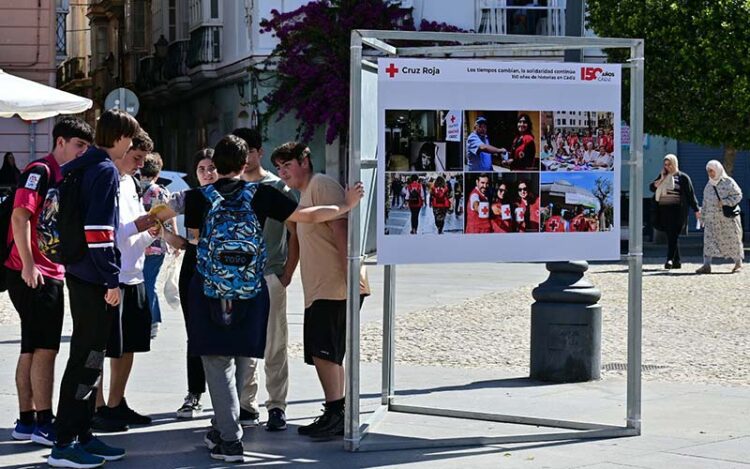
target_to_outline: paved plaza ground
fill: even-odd
[[[289,311],[291,351],[290,429],[275,435],[258,428],[248,429],[244,438],[248,461],[243,467],[387,467],[630,468],[750,468],[750,295],[746,294],[750,273],[726,274],[731,265],[718,265],[716,275],[694,276],[697,257],[680,271],[664,272],[658,259],[647,260],[644,266],[643,390],[643,434],[637,437],[485,446],[481,447],[356,453],[345,452],[340,441],[313,443],[297,435],[296,427],[307,423],[319,413],[321,392],[313,368],[303,364],[299,353],[302,334],[302,297],[298,278],[290,288]],[[627,265],[623,263],[593,264],[587,276],[603,292],[602,380],[589,383],[554,385],[528,380],[530,290],[548,275],[542,264],[498,264],[407,266],[397,268],[396,385],[398,403],[616,425],[624,425],[626,382],[619,365],[625,363]],[[153,425],[107,436],[107,441],[127,448],[127,459],[106,465],[117,468],[174,468],[225,467],[209,459],[201,440],[211,413],[192,421],[176,421],[173,416],[185,393],[184,347],[185,333],[180,312],[167,308],[163,330],[153,343],[152,352],[137,357],[127,396],[131,406],[156,418]],[[0,468],[43,467],[49,450],[32,444],[11,442],[9,435],[17,408],[13,376],[19,345],[18,324],[4,294],[0,296],[0,442]],[[535,427],[390,413],[372,432],[367,441],[423,442],[448,437],[497,436],[554,431]],[[366,301],[362,314],[362,422],[379,404],[382,291],[382,268],[370,267],[374,296]],[[67,354],[71,324],[67,320],[58,367],[58,383]]]

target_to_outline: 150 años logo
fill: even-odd
[[[581,81],[591,81],[610,82],[614,77],[616,75],[612,72],[605,72],[602,68],[598,67],[581,67]]]

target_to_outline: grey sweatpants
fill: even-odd
[[[251,358],[247,357],[221,356],[201,356],[214,412],[214,416],[211,421],[212,427],[220,432],[221,439],[225,441],[236,441],[242,439],[243,431],[239,421],[240,404],[239,399],[246,374],[249,368]]]

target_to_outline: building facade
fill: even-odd
[[[58,18],[62,19],[63,2],[52,0],[23,1],[15,0],[0,1],[0,68],[8,73],[54,87],[57,59],[64,57],[63,41],[58,40]],[[51,130],[53,126],[53,118],[34,123],[24,121],[17,117],[4,119],[0,117],[0,157],[7,152],[12,152],[21,168],[32,159],[46,155],[51,148]],[[35,153],[30,154],[33,146]]]
[[[85,14],[90,24],[89,47],[71,47],[60,76],[62,88],[90,97],[95,103],[92,118],[98,113],[108,92],[123,85],[134,90],[140,99],[141,109],[137,117],[152,135],[169,168],[186,170],[189,166],[190,155],[203,146],[211,146],[232,129],[243,126],[255,127],[265,110],[263,105],[254,105],[270,90],[268,74],[261,73],[258,66],[276,46],[275,37],[260,32],[260,21],[270,16],[272,8],[286,13],[306,4],[309,0],[90,0]],[[477,0],[462,2],[450,0],[390,0],[415,18],[417,24],[424,18],[457,26],[463,29],[491,33],[540,34],[564,35],[566,31],[566,0],[529,1],[515,0]],[[340,173],[339,141],[326,146],[321,132],[309,143],[313,151],[315,166],[333,174]],[[268,149],[294,138],[298,124],[290,117],[277,122],[273,120],[265,131]],[[71,10],[66,26],[75,31],[84,30],[79,23],[82,13]],[[86,41],[68,34],[68,43]],[[562,60],[562,54],[554,53],[555,60]]]
[[[191,155],[200,147],[213,145],[225,134],[237,127],[257,125],[265,110],[259,99],[269,92],[272,76],[258,72],[258,66],[274,48],[276,41],[270,34],[260,34],[260,23],[274,9],[285,12],[294,10],[310,0],[91,0],[67,5],[67,58],[58,74],[60,87],[94,99],[95,107],[88,116],[92,121],[103,105],[104,98],[110,90],[123,86],[133,89],[140,99],[141,109],[137,117],[154,138],[168,169],[189,169]],[[594,35],[585,26],[582,0],[389,0],[412,16],[417,24],[423,19],[451,24],[468,31],[503,34],[560,35]],[[721,150],[653,137],[646,149],[646,180],[659,169],[665,150],[675,152],[689,162],[682,163],[701,186],[706,161],[722,156]],[[339,142],[326,146],[321,131],[310,143],[316,168],[324,168],[329,174],[340,174]],[[267,149],[296,137],[297,122],[289,117],[277,122],[273,118],[265,132]],[[601,117],[577,109],[558,116],[560,126],[582,127]],[[509,53],[505,58],[559,61],[572,58],[560,52],[523,52]],[[750,177],[747,154],[740,152],[738,156],[734,174],[746,190]],[[601,50],[586,50],[586,55],[571,59],[589,62],[605,61],[606,57]],[[627,167],[623,167],[623,189],[627,199]]]

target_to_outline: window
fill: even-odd
[[[146,22],[147,14],[146,10],[147,4],[144,0],[134,0],[133,3],[132,28],[132,44],[134,48],[145,48],[147,43],[146,38]]]
[[[103,65],[106,58],[108,54],[108,31],[106,26],[99,26],[94,30],[95,38],[95,48],[93,52],[95,57],[94,64],[94,68],[98,67]]]
[[[210,18],[213,19],[219,19],[219,0],[210,0]]]
[[[169,0],[168,5],[168,38],[169,42],[174,42],[177,38],[177,15],[176,0]]]
[[[221,52],[220,33],[221,33],[220,28],[214,26],[212,33],[212,56],[214,61],[219,61],[221,56]]]
[[[565,14],[565,0],[479,0],[479,10],[476,20],[476,28],[479,33],[531,35],[549,35],[560,36],[565,34],[564,18]]]

